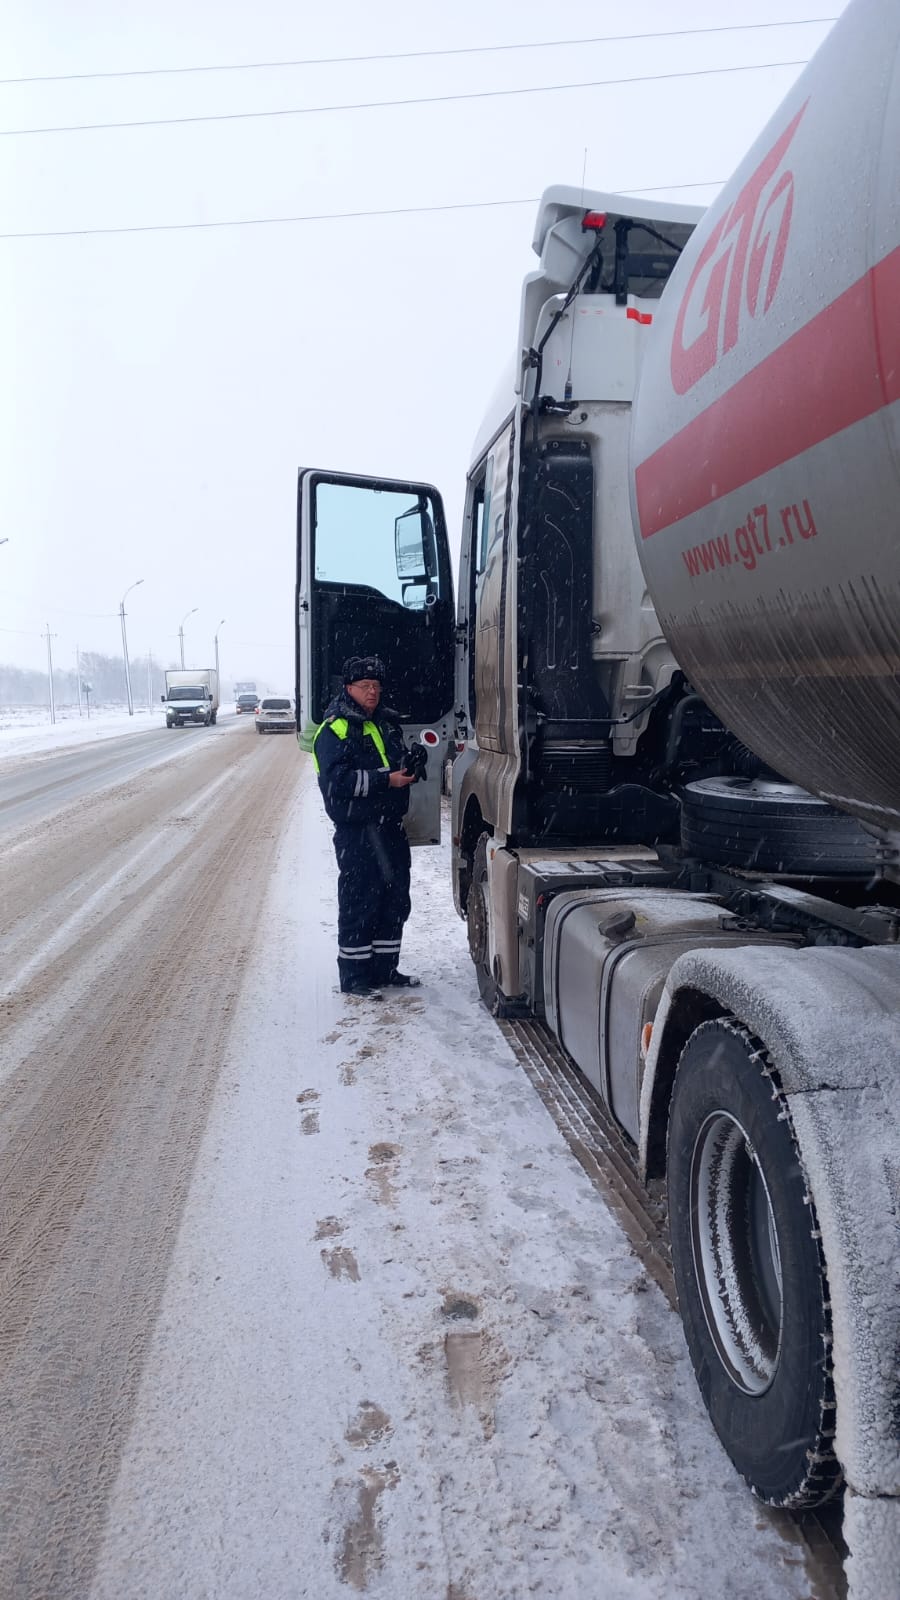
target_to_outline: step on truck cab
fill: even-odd
[[[770,1504],[802,1510],[843,1491],[852,1594],[890,1592],[900,1566],[900,1158],[900,538],[900,15],[890,0],[854,0],[710,211],[554,187],[541,199],[533,243],[539,264],[521,288],[518,351],[478,434],[468,475],[455,627],[451,624],[446,530],[439,496],[431,486],[304,471],[298,506],[298,706],[319,716],[344,656],[365,636],[395,670],[409,723],[430,721],[457,745],[452,804],[453,887],[483,1000],[496,1012],[530,1015],[553,1034],[616,1118],[646,1177],[666,1177],[679,1308],[699,1385],[722,1444],[754,1492]]]

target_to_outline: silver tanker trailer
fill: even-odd
[[[443,505],[431,485],[310,469],[301,472],[298,503],[297,696],[305,717],[319,718],[359,637],[390,662],[392,701],[431,751],[428,783],[415,788],[409,828],[415,843],[439,837],[440,769],[453,746],[453,886],[483,998],[496,1013],[529,1015],[558,1042],[610,1109],[645,1178],[665,1177],[678,1301],[699,1386],[726,1451],[756,1494],[775,1506],[809,1508],[843,1491],[852,1595],[900,1596],[900,336],[900,9],[894,0],[854,0],[710,211],[558,187],[542,197],[533,244],[540,263],[522,286],[517,353],[480,429],[469,470],[455,615]]]

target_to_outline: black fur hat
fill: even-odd
[[[378,656],[354,656],[345,661],[342,670],[342,680],[345,685],[354,683],[364,679],[375,679],[382,685],[386,676],[384,664]]]

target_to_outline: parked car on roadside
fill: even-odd
[[[277,732],[296,732],[296,717],[290,698],[266,697],[260,700],[256,710],[255,725],[258,733]]]
[[[255,713],[257,709],[258,701],[256,694],[241,693],[236,696],[235,705],[236,714]]]

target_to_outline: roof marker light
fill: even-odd
[[[600,232],[605,227],[607,220],[607,214],[595,211],[589,211],[585,213],[582,222],[582,230]]]

